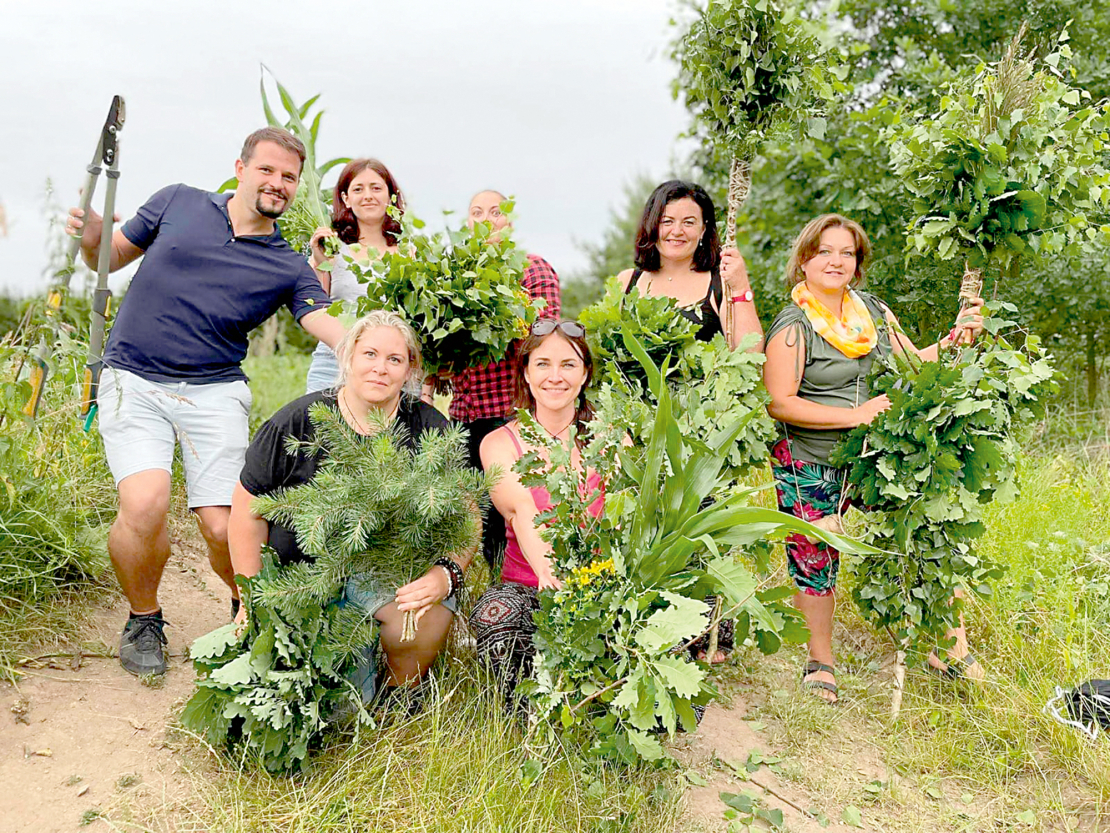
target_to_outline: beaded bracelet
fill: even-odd
[[[448,576],[449,587],[446,599],[452,597],[458,589],[464,585],[465,579],[465,575],[461,567],[452,559],[445,557],[440,557],[435,561],[433,566],[438,566],[443,567]]]

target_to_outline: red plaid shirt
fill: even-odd
[[[484,418],[505,417],[510,413],[513,399],[512,376],[512,364],[520,344],[519,339],[511,345],[504,359],[486,365],[468,369],[453,377],[453,396],[448,413],[452,419],[464,423]],[[559,279],[551,265],[540,256],[528,254],[529,264],[522,274],[521,285],[533,298],[546,301],[541,317],[558,319],[561,311]]]

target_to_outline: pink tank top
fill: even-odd
[[[511,523],[506,523],[506,547],[501,577],[503,581],[512,582],[534,587],[538,586],[538,578],[524,556]],[[530,489],[537,511],[542,512],[552,507],[551,495],[548,490],[541,486],[535,486]],[[588,507],[589,514],[595,518],[600,516],[603,510],[604,496],[600,494]],[[594,471],[587,478],[586,485],[591,493],[600,488],[601,477]],[[514,431],[509,426],[504,426],[516,447],[518,458],[525,453]]]

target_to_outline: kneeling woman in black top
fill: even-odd
[[[286,405],[260,428],[247,451],[245,464],[233,496],[228,536],[233,566],[238,575],[256,575],[261,568],[261,547],[268,543],[284,564],[306,560],[293,531],[256,515],[251,508],[251,498],[305,483],[314,477],[320,460],[302,451],[290,455],[286,450],[287,438],[310,439],[313,431],[307,410],[319,401],[337,408],[350,427],[361,435],[371,435],[370,411],[384,412],[406,428],[411,448],[418,448],[425,431],[443,431],[448,424],[446,417],[405,389],[421,378],[420,348],[412,328],[396,314],[377,310],[357,321],[335,349],[340,367],[339,388],[308,394]],[[400,588],[375,587],[353,580],[345,593],[348,600],[360,605],[380,622],[380,639],[388,669],[386,686],[414,685],[423,677],[445,644],[455,609],[453,591],[462,585],[463,572],[473,555],[473,550],[460,554],[450,554],[444,566],[434,565],[424,576]],[[401,642],[403,617],[406,611],[414,611],[419,625],[414,642]],[[364,684],[364,697],[373,695]]]

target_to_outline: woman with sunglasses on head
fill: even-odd
[[[521,435],[519,420],[513,420],[487,435],[479,449],[484,470],[497,465],[504,474],[490,492],[494,507],[505,520],[507,542],[500,583],[492,587],[479,599],[470,618],[480,658],[489,664],[509,701],[519,681],[529,673],[534,647],[531,638],[536,629],[531,616],[538,607],[537,592],[561,587],[548,558],[551,547],[540,535],[535,516],[551,507],[551,496],[543,486],[525,487],[512,467],[523,454],[535,452],[546,459],[547,449],[529,444]],[[584,395],[593,374],[593,363],[582,326],[576,322],[539,319],[515,356],[513,371],[516,408],[527,410],[551,438],[569,445],[572,426],[580,443],[593,412]],[[587,487],[593,492],[601,488],[600,476],[588,472]],[[603,500],[600,494],[590,507],[591,515],[600,516]],[[572,464],[580,470],[580,455],[577,448],[571,448]]]
[[[973,299],[957,320],[955,329],[937,343],[919,351],[901,331],[891,310],[875,296],[853,289],[862,281],[870,252],[869,238],[859,224],[840,215],[827,213],[810,222],[795,240],[785,275],[792,301],[768,328],[764,376],[771,399],[767,411],[782,425],[783,439],[772,449],[772,469],[780,510],[837,531],[839,514],[846,506],[846,471],[829,465],[829,454],[843,433],[868,422],[891,406],[886,395],[871,397],[867,379],[874,357],[896,352],[909,352],[931,362],[955,339],[968,344],[982,331],[981,299]],[[792,534],[786,539],[787,568],[798,589],[795,601],[811,633],[802,683],[816,695],[833,704],[838,698],[831,640],[839,553],[823,542]],[[943,662],[935,651],[928,659],[930,667],[941,674],[981,679],[984,671],[969,652],[962,624],[947,635],[956,640]]]
[[[643,296],[665,296],[676,300],[680,313],[698,326],[697,339],[708,341],[721,332],[733,350],[748,333],[757,333],[761,340],[751,349],[762,350],[762,332],[743,258],[734,247],[721,252],[713,203],[701,185],[673,179],[658,186],[645,204],[635,240],[635,268],[626,270],[618,276],[627,294],[634,288]]]
[[[396,252],[401,230],[399,221],[387,213],[391,205],[403,214],[405,206],[403,196],[392,174],[381,161],[371,158],[358,158],[346,164],[334,189],[331,228],[321,227],[314,232],[310,242],[312,264],[325,291],[333,301],[355,302],[365,294],[365,286],[358,281],[351,268],[348,257],[365,267],[382,254]],[[336,386],[339,369],[335,355],[327,345],[320,343],[315,350],[306,379],[307,394]],[[324,240],[330,237],[339,239],[339,253],[328,259],[324,249]],[[326,261],[330,264],[330,271],[318,268]],[[362,247],[357,251],[351,248],[356,244]]]

